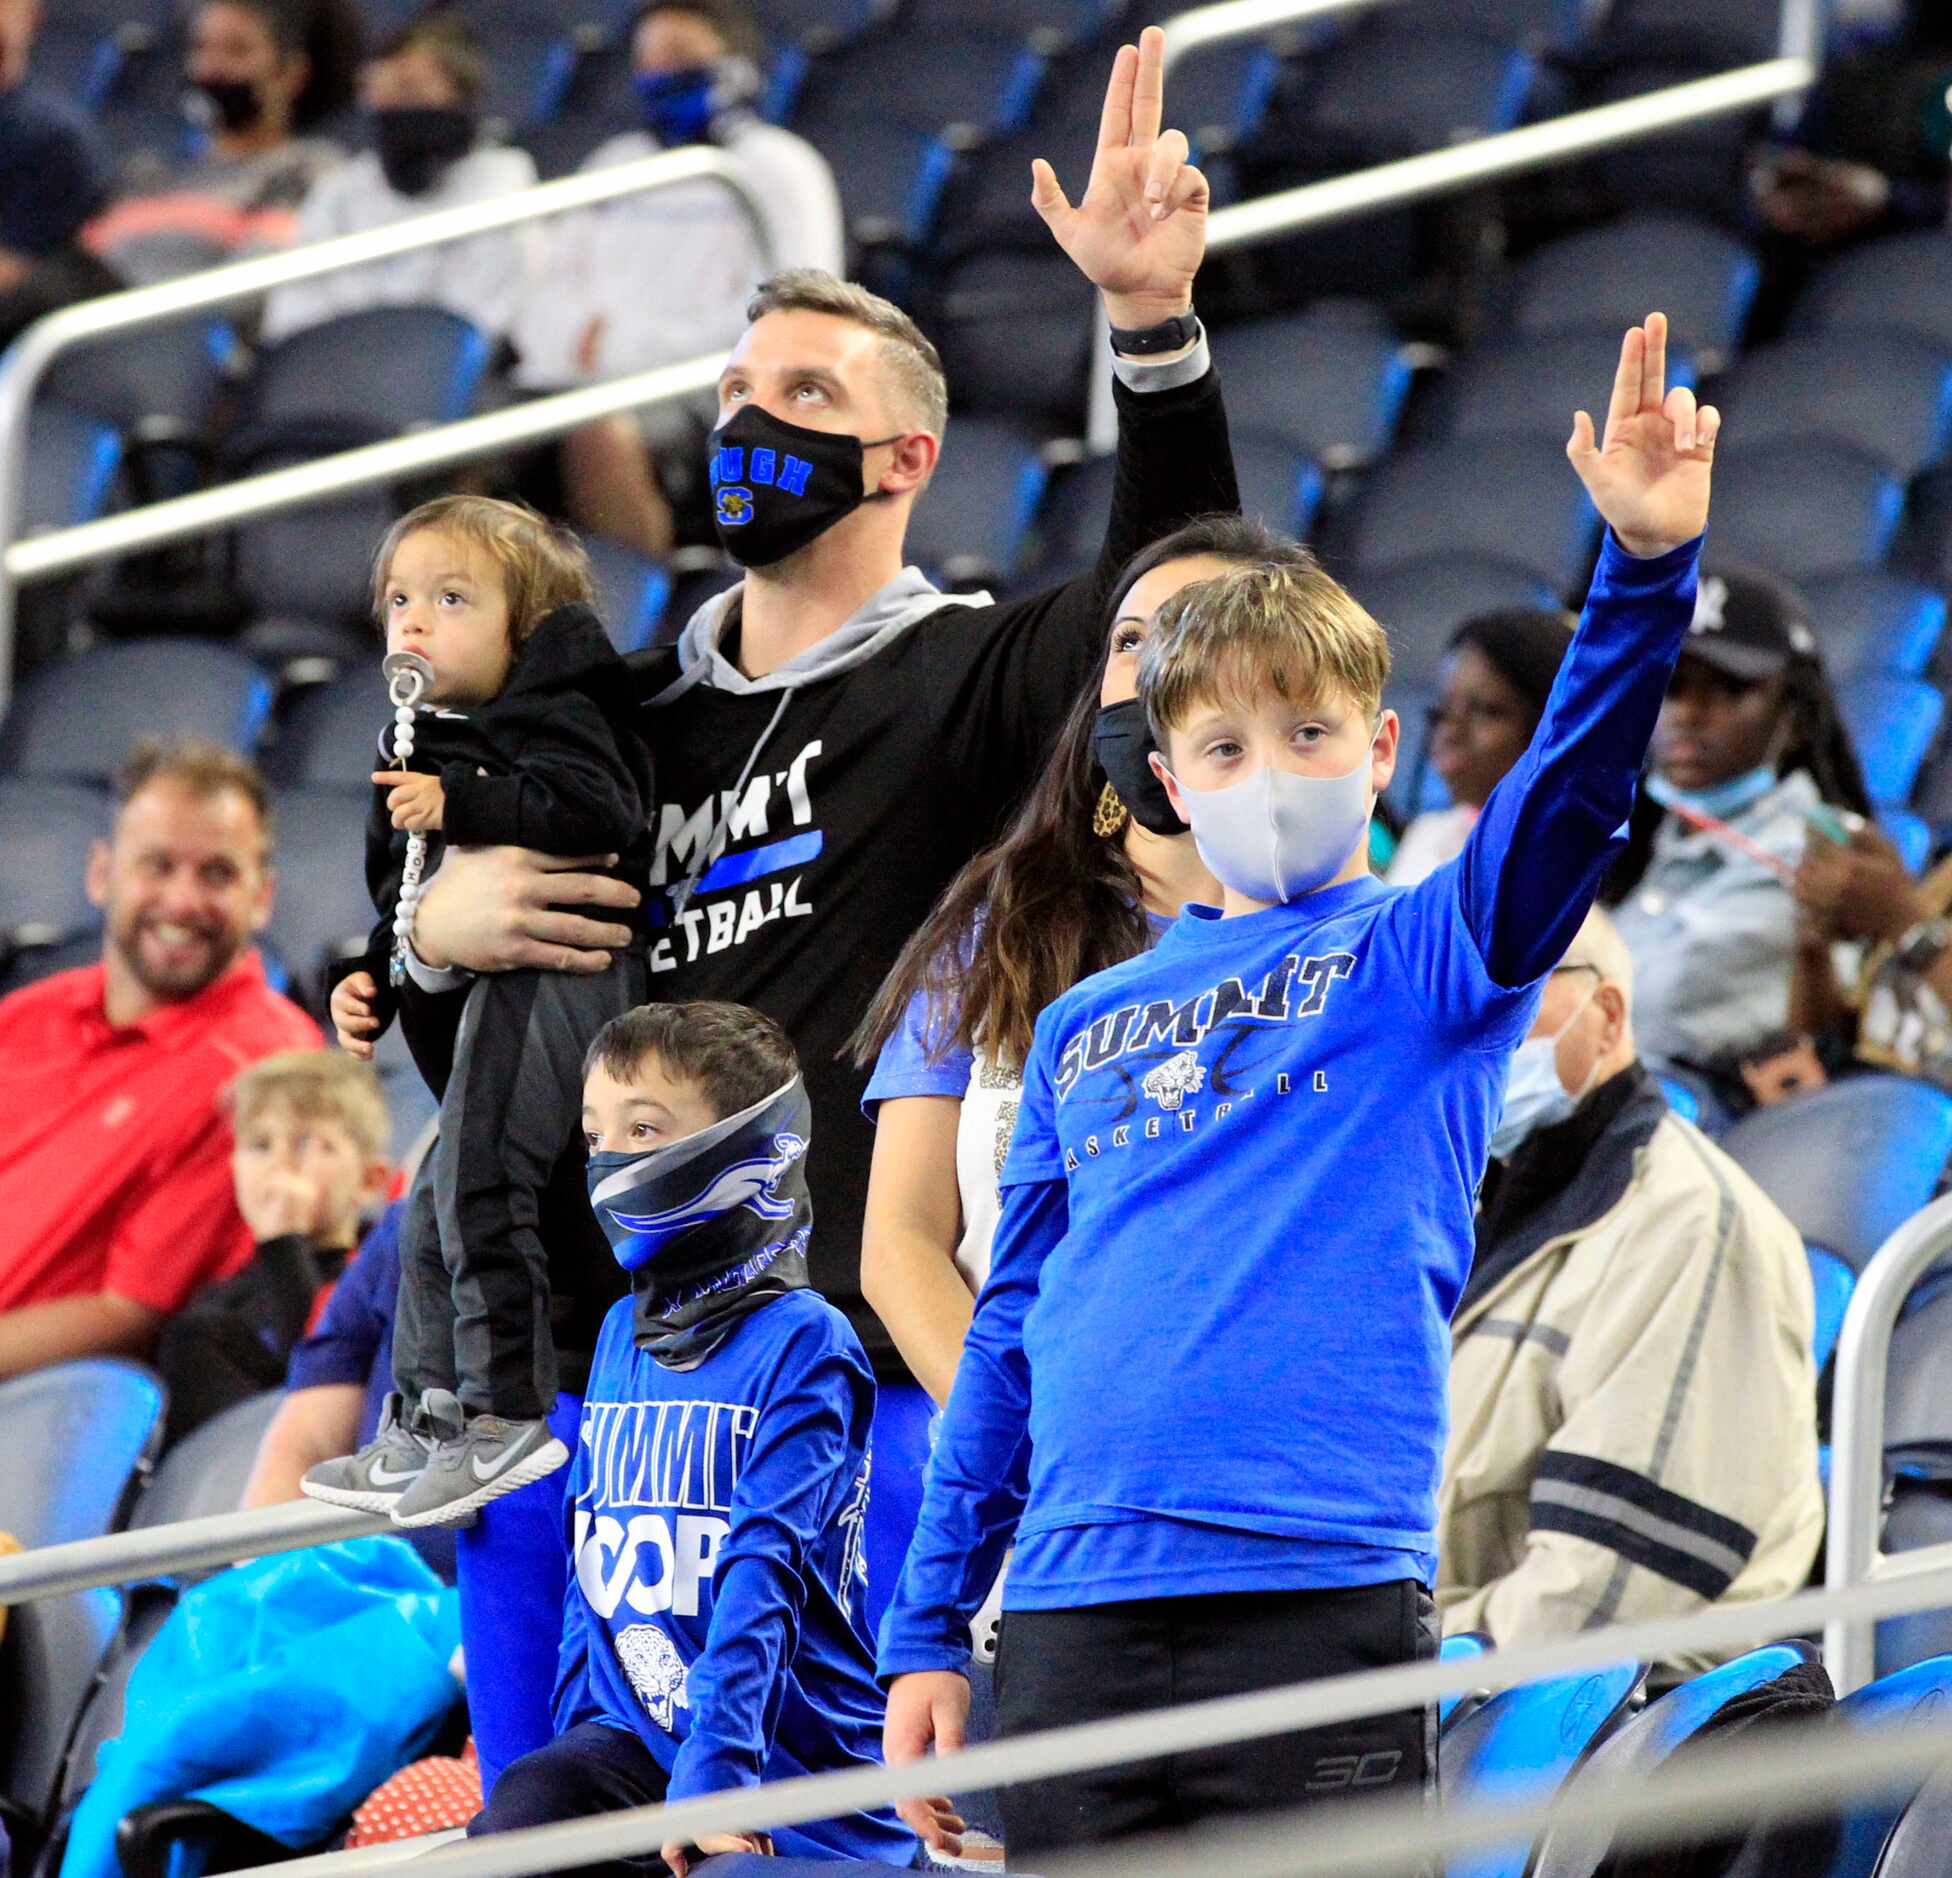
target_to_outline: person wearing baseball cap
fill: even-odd
[[[1703,570],[1694,621],[1662,708],[1647,776],[1625,851],[1603,894],[1634,960],[1637,980],[1636,1025],[1644,1059],[1659,1071],[1682,1072],[1745,1105],[1739,1064],[1772,1048],[1787,1024],[1796,917],[1790,884],[1810,826],[1835,827],[1839,811],[1869,819],[1871,806],[1821,658],[1809,604],[1793,586],[1759,569],[1724,564]]]

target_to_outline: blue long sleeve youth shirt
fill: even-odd
[[[598,1340],[568,1490],[571,1560],[555,1706],[557,1732],[591,1720],[634,1731],[667,1772],[669,1800],[772,1780],[879,1764],[883,1707],[862,1622],[862,1527],[867,1501],[874,1381],[859,1341],[843,1316],[811,1290],[792,1291],[752,1313],[695,1369],[669,1371],[635,1345],[630,1298],[612,1307]],[[782,1855],[914,1862],[918,1842],[890,1809],[782,1829],[773,1836]]]
[[[1233,920],[1191,907],[1152,951],[1088,979],[1051,1004],[1036,1025],[994,1254],[929,1470],[921,1522],[881,1635],[880,1676],[967,1664],[967,1626],[1015,1535],[1005,1609],[1069,1608],[1136,1598],[1429,1579],[1447,1410],[1448,1323],[1473,1256],[1473,1210],[1511,1054],[1534,1020],[1542,975],[1564,955],[1622,835],[1663,695],[1692,617],[1699,543],[1638,561],[1607,538],[1582,619],[1529,750],[1492,795],[1459,858],[1407,891],[1365,877]]]

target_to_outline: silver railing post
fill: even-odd
[[[28,429],[34,395],[55,358],[78,346],[255,299],[272,289],[406,253],[689,182],[704,180],[728,191],[752,229],[763,270],[771,266],[775,248],[764,205],[743,172],[716,149],[701,147],[659,153],[636,162],[572,176],[496,199],[439,211],[371,230],[107,296],[59,310],[32,325],[0,358],[0,548],[13,549],[21,527]],[[10,555],[0,566],[0,711],[11,687],[17,570]]]
[[[1831,1472],[1825,1582],[1835,1592],[1952,1560],[1952,1548],[1934,1547],[1887,1560],[1879,1544],[1884,1495],[1884,1432],[1889,1350],[1896,1322],[1916,1281],[1952,1248],[1952,1194],[1931,1203],[1896,1230],[1868,1264],[1853,1293],[1839,1339],[1834,1370]],[[1825,1664],[1840,1697],[1873,1679],[1875,1659],[1875,1624],[1864,1618],[1839,1618],[1825,1627]]]

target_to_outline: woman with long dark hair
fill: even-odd
[[[966,865],[898,960],[854,1039],[859,1061],[879,1061],[865,1098],[877,1124],[862,1251],[863,1289],[911,1369],[937,1404],[946,1400],[987,1262],[999,1205],[996,1182],[1014,1121],[1020,1074],[1038,1012],[1071,985],[1145,949],[1188,899],[1210,899],[1218,890],[1145,760],[1152,744],[1135,697],[1137,657],[1155,610],[1180,589],[1238,564],[1308,560],[1307,551],[1236,515],[1197,519],[1154,545],[1126,566],[1107,607],[1105,658],[1096,681],[1079,697],[1044,771],[1009,833]]]
[[[1629,827],[1629,840],[1601,895],[1635,961],[1635,1031],[1643,1059],[1658,1070],[1691,1072],[1743,1105],[1742,1061],[1781,1044],[1788,1019],[1797,922],[1790,881],[1811,829],[1838,829],[1838,810],[1870,820],[1874,811],[1822,662],[1808,604],[1793,586],[1758,570],[1722,566],[1702,573],[1695,623],[1668,690],[1653,743],[1653,764]]]

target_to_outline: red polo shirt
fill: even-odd
[[[320,1047],[320,1030],[297,1006],[268,987],[258,953],[250,949],[216,982],[186,1002],[163,1006],[124,1030],[111,1029],[104,1014],[104,970],[99,964],[55,976],[0,999],[0,1312],[72,1296],[113,1292],[165,1313],[175,1310],[200,1286],[247,1263],[253,1246],[234,1204],[230,1166],[231,1132],[216,1097],[242,1067],[280,1050]]]

